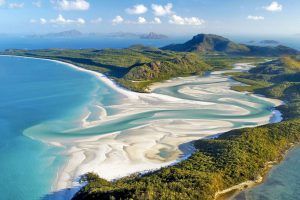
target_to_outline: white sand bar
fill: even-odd
[[[248,127],[266,124],[275,119],[273,115],[278,113],[269,109],[281,103],[267,98],[231,91],[230,87],[238,83],[217,72],[205,77],[199,77],[195,76],[182,78],[177,78],[161,83],[154,84],[151,88],[152,94],[142,94],[129,91],[118,86],[104,75],[79,68],[70,64],[66,65],[95,75],[99,80],[99,84],[104,84],[122,96],[117,103],[105,106],[95,100],[83,113],[77,127],[68,130],[64,130],[59,134],[71,136],[64,138],[54,136],[50,137],[37,134],[43,131],[50,132],[56,121],[36,125],[26,130],[24,134],[30,137],[47,143],[65,147],[65,154],[69,158],[66,164],[60,171],[54,186],[54,191],[79,186],[78,178],[88,172],[96,172],[100,177],[110,180],[122,177],[134,173],[157,169],[175,163],[189,155],[194,151],[191,141],[216,135],[237,128]],[[235,66],[235,70],[248,70],[253,65],[243,63]],[[69,198],[79,188],[69,191],[62,199]],[[91,121],[91,113],[100,115]],[[108,109],[117,111],[109,114]]]

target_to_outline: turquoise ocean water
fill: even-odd
[[[60,154],[63,149],[58,147],[47,145],[27,137],[23,135],[23,131],[27,128],[44,121],[75,116],[80,114],[82,108],[90,99],[89,94],[100,87],[95,77],[88,74],[80,72],[68,67],[64,67],[60,64],[43,60],[18,58],[14,57],[0,57],[0,145],[0,168],[1,176],[0,189],[1,199],[6,200],[18,200],[25,199],[32,200],[42,198],[51,191],[51,187],[57,172],[64,162],[66,158]]]
[[[278,165],[274,166],[271,170],[266,179],[264,183],[253,188],[245,191],[239,194],[234,200],[296,200],[300,198],[300,170],[299,172],[300,166],[300,150],[299,146],[292,149],[287,155],[284,161]]]
[[[248,115],[237,115],[233,116],[226,110],[217,113],[213,110],[198,109],[184,110],[179,108],[175,110],[164,110],[143,112],[117,119],[105,124],[84,130],[63,132],[77,127],[86,112],[97,110],[92,107],[98,104],[106,109],[107,115],[113,115],[117,111],[109,107],[117,103],[124,97],[108,87],[91,74],[81,72],[62,64],[44,60],[14,57],[0,57],[0,147],[0,168],[1,176],[0,189],[1,199],[14,200],[26,200],[45,199],[51,190],[59,169],[63,166],[67,158],[64,153],[65,148],[46,144],[41,142],[45,137],[49,142],[51,137],[64,139],[104,134],[136,127],[153,120],[168,119],[220,119],[234,121],[234,129],[249,125],[256,125],[251,123],[235,121],[234,119],[248,119],[269,116],[272,111],[272,104],[251,96],[237,93],[232,93],[204,95],[198,98],[181,94],[180,90],[187,85],[182,85],[159,89],[155,92],[188,100],[212,102],[238,106],[249,111]],[[228,97],[260,104],[256,109],[234,100],[224,101],[223,97]],[[98,116],[96,112],[89,116],[91,121]],[[201,82],[203,88],[206,84],[215,84]],[[34,140],[36,135],[40,140]],[[199,86],[189,84],[193,87]]]

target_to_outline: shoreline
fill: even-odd
[[[54,187],[54,191],[59,189],[66,188],[74,187],[74,179],[78,178],[76,174],[80,174],[84,169],[79,170],[78,166],[82,167],[82,163],[87,159],[92,159],[88,152],[81,151],[86,148],[83,143],[87,141],[97,143],[97,145],[102,144],[97,142],[105,137],[106,141],[110,139],[112,140],[118,137],[118,133],[112,133],[108,135],[89,137],[91,138],[76,141],[75,147],[70,149],[68,153],[71,157],[58,173],[57,177],[58,177]],[[77,70],[86,72],[94,76],[112,89],[122,94],[128,98],[134,100],[138,100],[141,98],[149,97],[152,98],[161,98],[170,101],[177,102],[178,98],[169,96],[151,93],[149,94],[143,94],[130,91],[120,87],[110,79],[101,73],[88,70],[66,62],[56,60],[40,58],[19,56],[14,56],[14,57],[18,57],[34,59],[45,60],[62,64]],[[152,166],[151,169],[154,170],[161,168],[159,167],[168,166],[174,164],[181,161],[190,155],[193,151],[192,150],[185,152],[176,151],[178,152],[172,156],[178,159],[172,159],[168,162],[160,163],[150,165],[150,162],[145,161],[144,165],[133,169],[132,174],[135,171],[140,171],[138,168],[146,168]],[[222,130],[220,129],[213,131],[208,131],[207,135],[213,136],[214,134],[218,134],[221,132],[225,132],[231,130],[229,124],[219,124],[224,126]],[[151,158],[155,158],[156,150],[164,146],[164,141],[165,135],[159,136],[161,143],[153,151],[146,155],[146,157]],[[71,197],[73,193],[77,192],[83,185],[77,185],[74,190],[72,189],[65,192],[68,197]],[[181,144],[182,140],[173,140],[173,148],[177,147]],[[124,149],[127,153],[131,151],[134,152],[136,147],[133,148],[129,146]],[[189,139],[192,141],[196,139],[200,139],[203,137],[199,135],[194,135]],[[149,135],[151,132],[145,133],[144,137],[153,137],[153,135]],[[268,98],[263,99],[272,103],[273,103],[275,108],[276,104]],[[98,167],[96,162],[89,168],[94,168]],[[162,87],[162,83],[157,83],[158,87]],[[106,147],[101,150],[103,151],[107,151]],[[137,133],[133,138],[133,139],[138,137]],[[72,176],[71,173],[75,173],[76,176]],[[257,121],[261,121],[264,119],[257,119]],[[208,121],[201,121],[208,124]],[[63,196],[62,199],[65,199],[66,196]],[[183,153],[182,157],[178,156]],[[214,126],[213,122],[210,126]],[[137,159],[133,157],[132,157],[131,159]],[[93,123],[92,126],[96,126]],[[87,126],[82,128],[88,128]],[[75,164],[79,162],[79,165]],[[148,129],[151,130],[156,130],[154,129]],[[8,56],[13,57],[13,56],[7,55]],[[109,166],[106,167],[109,169]],[[184,103],[185,101],[181,102]]]
[[[288,154],[296,145],[295,143],[291,143],[286,149],[284,149],[282,154],[275,160],[266,162],[261,174],[258,175],[255,180],[248,180],[239,184],[233,186],[218,192],[215,195],[215,199],[213,200],[230,200],[235,197],[236,197],[242,192],[264,183],[265,179],[266,181],[267,176],[274,166],[278,165],[282,162],[283,162],[286,157]]]

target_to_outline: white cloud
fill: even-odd
[[[8,7],[13,9],[18,8],[22,8],[24,5],[24,3],[10,3],[8,6]]]
[[[99,18],[91,20],[91,23],[94,24],[98,24],[102,22],[102,18],[99,17]]]
[[[170,24],[185,25],[190,25],[197,26],[201,25],[206,22],[204,20],[197,17],[183,17],[173,14],[170,18],[169,22]]]
[[[176,13],[172,11],[173,6],[172,2],[167,4],[163,6],[163,5],[152,4],[152,8],[154,15],[159,16],[169,16],[169,22],[170,24],[185,25],[190,25],[197,26],[201,25],[206,22],[204,20],[197,17],[182,17],[178,15],[176,15]],[[150,23],[157,24],[161,24],[161,22],[160,18],[156,17],[155,17],[153,22]]]
[[[82,18],[78,18],[75,22],[82,25],[85,24],[85,20]]]
[[[265,9],[265,10],[273,12],[280,11],[282,11],[283,7],[282,5],[275,1],[274,0],[271,4],[263,8]]]
[[[125,21],[124,20],[121,16],[116,16],[112,21],[113,24],[116,25],[114,24],[119,24]]]
[[[46,24],[47,22],[48,21],[44,18],[40,18],[40,20],[39,20],[42,25]]]
[[[33,5],[39,8],[42,7],[42,2],[40,1],[36,1],[31,3],[33,4]]]
[[[204,23],[206,22],[204,20],[197,17],[191,17],[189,18],[184,18],[187,25],[193,25],[198,26],[203,24]]]
[[[0,6],[1,6],[5,5],[6,1],[4,0],[0,0]]]
[[[132,14],[143,14],[147,12],[148,10],[148,8],[142,4],[137,4],[139,5],[136,5],[131,8],[127,8],[126,11],[127,13]]]
[[[58,9],[63,10],[67,10],[65,11],[72,10],[88,10],[90,6],[89,2],[88,2],[85,0],[58,0],[56,1],[57,7]]]
[[[154,21],[153,23],[157,24],[161,24],[162,23],[160,19],[161,18],[156,17],[155,16]]]
[[[184,18],[181,17],[174,14],[175,15],[172,15],[169,21],[169,23],[173,24],[177,24],[184,25],[185,23],[185,22]]]
[[[152,4],[152,6],[151,6],[154,13],[154,15],[158,16],[162,16],[169,15],[173,13],[172,8],[173,8],[173,4],[172,3],[168,3],[168,4],[164,6],[162,5]]]
[[[259,20],[264,20],[264,17],[262,16],[257,16],[249,15],[247,18],[247,19],[252,20],[258,21]]]
[[[75,20],[71,19],[65,19],[60,13],[56,19],[50,19],[49,22],[53,24],[60,25],[68,25],[70,24],[81,25],[85,24],[85,20],[81,18],[79,18]]]
[[[39,20],[33,19],[30,20],[30,23],[39,23],[43,25],[47,23],[47,20],[44,18],[40,18]]]
[[[138,20],[138,24],[146,24],[147,22],[147,20],[143,17],[139,17]]]
[[[123,20],[122,23],[129,24],[140,24],[138,25],[145,24],[160,24],[162,23],[160,19],[157,17],[156,16],[153,20],[149,21],[146,18],[142,17],[137,17],[139,18],[135,21],[134,21],[126,20],[128,21]],[[116,24],[115,22],[114,24]]]

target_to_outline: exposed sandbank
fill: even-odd
[[[122,177],[133,173],[157,169],[177,162],[194,151],[191,141],[211,136],[241,127],[262,125],[270,122],[272,114],[251,117],[252,111],[247,108],[259,109],[259,104],[246,99],[239,99],[234,96],[241,94],[230,89],[232,82],[220,73],[215,73],[208,77],[193,77],[177,78],[161,83],[154,84],[151,88],[152,90],[185,84],[187,85],[178,89],[179,96],[154,93],[146,94],[135,93],[117,86],[114,82],[102,74],[83,69],[74,65],[59,61],[50,60],[94,75],[103,83],[124,96],[118,104],[110,106],[120,112],[109,116],[102,106],[95,107],[99,116],[97,120],[89,121],[90,112],[85,113],[77,129],[65,130],[65,134],[87,130],[121,119],[125,119],[131,116],[149,111],[164,111],[155,113],[153,117],[134,122],[136,126],[123,130],[112,132],[108,134],[76,138],[75,136],[67,139],[49,138],[32,134],[39,125],[29,128],[24,134],[35,139],[41,140],[49,144],[66,147],[65,153],[69,158],[58,174],[53,189],[58,190],[79,186],[78,177],[88,172],[96,172],[102,177],[109,180]],[[184,110],[196,110],[205,113],[207,109],[220,118],[191,117],[186,115],[178,117]],[[67,191],[63,199],[70,198],[77,189]],[[267,98],[259,97],[262,101],[267,101],[276,106],[278,102]],[[237,127],[236,123],[246,123]],[[195,81],[199,84],[194,85]]]

